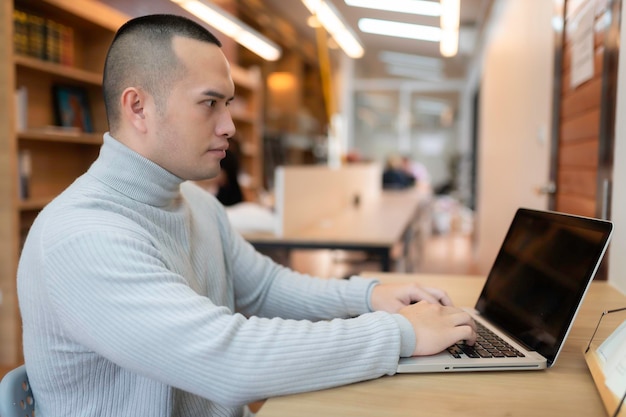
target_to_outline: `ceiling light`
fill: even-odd
[[[345,3],[350,6],[380,10],[396,12],[429,16],[441,16],[441,6],[438,2],[419,0],[345,0]]]
[[[440,51],[443,56],[448,57],[456,55],[458,50],[460,18],[460,0],[441,0],[442,13],[440,19],[440,24],[442,31],[442,37],[440,45]]]
[[[364,32],[389,36],[400,37],[428,41],[439,42],[441,39],[441,29],[437,27],[412,24],[392,21],[379,20],[377,19],[364,18],[359,20],[358,25],[359,29]]]
[[[280,47],[273,42],[238,19],[217,6],[201,0],[170,0],[208,24],[225,35],[233,39],[240,44],[256,54],[269,61],[274,61],[281,57],[282,51]]]
[[[442,30],[450,29],[454,29],[458,30],[459,26],[460,18],[460,0],[441,0],[441,8],[442,10],[440,18],[440,26]]]
[[[312,14],[316,16],[320,23],[333,38],[345,53],[352,58],[359,58],[363,56],[364,50],[359,40],[350,28],[345,22],[342,17],[332,4],[323,0],[301,0]]]
[[[459,36],[458,31],[446,31],[442,31],[442,36],[440,44],[440,53],[445,57],[451,57],[457,54],[458,48],[458,42]]]

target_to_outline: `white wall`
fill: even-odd
[[[626,112],[626,64],[626,23],[626,7],[622,7],[621,23],[622,22],[620,45],[619,62],[617,96],[615,135],[615,145],[613,181],[612,219],[615,225],[614,233],[609,250],[609,282],[626,294],[626,258],[623,254],[626,244],[626,191],[626,145],[626,120],[623,116]]]
[[[547,196],[538,194],[537,189],[548,181],[549,170],[553,67],[553,36],[552,23],[553,7],[550,1],[507,0],[498,3],[499,15],[485,46],[482,72],[480,106],[477,197],[477,261],[481,273],[487,273],[495,257],[516,209],[520,207],[547,209]]]

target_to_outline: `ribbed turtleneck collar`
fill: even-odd
[[[90,168],[88,173],[119,192],[134,200],[157,207],[166,207],[179,196],[179,186],[184,180],[178,177],[137,153],[112,137],[108,132],[104,134],[104,142],[97,160]]]

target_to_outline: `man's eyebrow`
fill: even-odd
[[[222,99],[227,99],[227,102],[228,101],[232,101],[234,98],[234,96],[229,97],[227,98],[226,95],[214,90],[207,90],[202,93],[203,95],[217,98]]]

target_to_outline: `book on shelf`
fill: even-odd
[[[46,45],[46,33],[45,20],[43,17],[29,13],[27,16],[28,42],[28,54],[33,57],[44,60],[46,57],[45,53]]]
[[[24,149],[19,151],[18,160],[19,182],[19,196],[21,200],[27,200],[30,196],[30,183],[32,168],[32,164],[30,151]]]
[[[58,28],[60,32],[59,35],[59,45],[60,63],[64,65],[72,66],[75,64],[74,51],[74,31],[72,27],[63,24],[59,24]]]
[[[74,31],[72,27],[63,24],[55,20],[43,17],[39,15],[26,11],[15,9],[13,13],[14,35],[14,50],[16,54],[33,57],[39,59],[50,62],[59,63],[70,66],[74,64]]]
[[[14,50],[16,54],[23,55],[28,55],[29,52],[28,47],[28,13],[15,9],[13,12],[14,32]]]
[[[61,53],[60,51],[61,47],[61,31],[58,23],[51,19],[45,19],[45,55],[44,59],[51,62],[60,63]]]
[[[28,91],[26,86],[21,86],[16,89],[15,94],[15,109],[16,131],[19,132],[27,131],[28,100]]]

